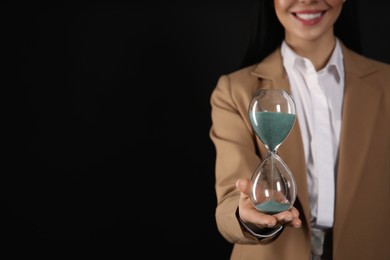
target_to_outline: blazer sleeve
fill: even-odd
[[[253,172],[261,161],[258,150],[256,138],[250,124],[248,116],[248,108],[253,89],[257,88],[258,79],[250,75],[249,70],[244,70],[237,73],[229,75],[224,75],[220,77],[210,99],[211,105],[211,109],[212,125],[210,131],[210,137],[214,144],[216,153],[215,176],[215,186],[217,198],[217,205],[215,214],[218,230],[225,239],[232,243],[251,244],[266,243],[271,241],[278,236],[280,232],[276,232],[274,236],[257,236],[252,233],[241,223],[236,215],[240,194],[235,185],[236,181],[240,178],[250,178]]]

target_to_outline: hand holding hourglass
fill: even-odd
[[[291,96],[285,91],[281,89],[260,89],[252,98],[249,109],[249,117],[253,128],[256,134],[268,150],[268,154],[262,161],[252,175],[252,186],[250,194],[251,201],[258,211],[268,214],[276,214],[290,209],[294,204],[296,197],[296,186],[294,178],[290,170],[281,157],[277,154],[277,150],[290,133],[295,122],[295,105]]]

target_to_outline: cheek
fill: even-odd
[[[334,8],[341,8],[344,2],[343,0],[327,0],[324,2],[328,3],[326,4]],[[352,1],[354,0],[350,0]]]
[[[292,4],[297,0],[274,0],[274,8],[277,15],[280,20],[282,20],[284,16],[286,16],[288,12],[289,8],[291,8]],[[260,0],[263,1],[265,0]]]
[[[295,2],[297,0],[274,0],[274,3],[275,9],[284,10],[285,10]]]
[[[339,15],[340,14],[343,7],[344,0],[327,0],[326,2],[331,9],[332,16],[334,16],[335,21]],[[354,0],[350,0],[352,1]]]
[[[285,29],[291,26],[291,15],[290,11],[297,2],[297,0],[274,0],[274,6],[276,14],[278,18],[278,19]],[[260,1],[264,1],[265,0],[260,0]]]

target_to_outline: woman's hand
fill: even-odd
[[[258,211],[253,205],[249,195],[250,193],[252,182],[248,179],[239,179],[236,183],[237,189],[241,192],[239,204],[239,215],[241,219],[245,223],[250,223],[255,225],[260,228],[274,228],[278,227],[282,225],[288,226],[296,228],[300,228],[302,223],[299,217],[299,211],[294,207],[290,208],[288,211],[284,211],[280,213],[272,215],[265,214]]]

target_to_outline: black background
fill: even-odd
[[[255,16],[255,0],[238,1],[209,1],[151,2],[117,1],[36,3],[2,4],[3,21],[3,43],[7,43],[3,75],[3,89],[13,92],[8,96],[4,95],[6,107],[5,139],[11,142],[7,147],[1,185],[1,237],[10,240],[101,240],[134,241],[138,244],[162,244],[174,248],[185,248],[199,253],[210,252],[222,259],[228,259],[231,247],[217,232],[214,216],[216,201],[214,190],[214,148],[208,136],[211,121],[209,98],[219,76],[239,68],[248,45],[252,23]],[[360,28],[363,54],[390,64],[388,2],[359,0]]]

